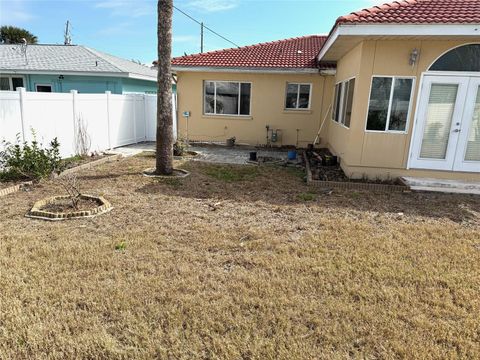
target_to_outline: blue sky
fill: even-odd
[[[156,47],[156,1],[146,0],[13,0],[0,0],[0,24],[24,27],[36,35],[42,43],[63,43],[63,31],[66,20],[72,22],[72,36],[74,44],[81,44],[128,59],[137,59],[147,64],[155,59]],[[329,32],[337,17],[367,7],[384,2],[375,0],[174,0],[175,5],[239,45],[246,45],[292,37],[313,34],[325,34]],[[173,56],[200,52],[199,26],[175,10],[173,22]],[[232,45],[206,31],[204,41],[206,51],[231,47]]]

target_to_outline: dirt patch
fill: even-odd
[[[173,181],[143,177],[142,170],[155,166],[152,158],[132,157],[79,172],[83,191],[104,196],[115,206],[114,210],[99,217],[65,222],[39,222],[23,217],[35,201],[62,192],[56,180],[44,182],[30,192],[20,192],[0,199],[0,305],[0,358],[29,359],[100,358],[104,359],[189,358],[259,359],[418,358],[479,358],[480,296],[480,200],[478,196],[428,193],[381,193],[335,189],[329,191],[309,188],[295,169],[265,166],[225,166],[195,161],[175,162],[174,166],[190,170],[190,177]]]
[[[69,213],[79,211],[83,211],[90,210],[98,206],[99,202],[93,199],[89,199],[83,198],[78,199],[77,208],[74,207],[70,199],[64,199],[60,198],[48,203],[43,206],[39,208],[39,210],[57,213]]]

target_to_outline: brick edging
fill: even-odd
[[[106,163],[114,161],[122,157],[122,155],[120,154],[117,154],[109,156],[90,162],[88,162],[84,164],[62,171],[58,176],[63,176],[69,174],[74,173],[81,170],[89,169],[96,166]]]
[[[111,203],[101,196],[96,196],[84,194],[79,197],[86,199],[90,199],[98,202],[98,206],[89,210],[85,210],[66,213],[57,213],[41,210],[41,208],[49,203],[59,199],[67,199],[70,197],[66,195],[54,196],[37,201],[31,209],[25,216],[31,218],[51,221],[55,221],[71,219],[93,217],[107,212],[113,209]]]
[[[33,181],[26,181],[0,190],[0,197],[6,196],[6,195],[17,192],[18,191],[22,188],[26,186],[29,186],[33,184]]]
[[[346,189],[367,190],[375,191],[394,192],[402,192],[410,189],[409,187],[404,185],[399,185],[379,184],[373,183],[351,182],[328,181],[316,180],[312,179],[312,174],[306,152],[303,152],[303,156],[305,161],[305,165],[307,174],[307,184],[313,186],[326,187],[330,187]]]

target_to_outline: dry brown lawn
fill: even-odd
[[[223,166],[194,162],[179,164],[193,173],[183,180],[154,180],[140,175],[141,170],[153,166],[154,158],[142,156],[104,165],[82,173],[84,192],[105,196],[114,205],[114,210],[97,218],[54,223],[24,218],[24,214],[35,201],[62,191],[56,182],[46,182],[27,192],[20,192],[0,199],[0,359],[164,359],[301,359],[480,358],[480,198],[475,196],[419,193],[389,194],[336,190],[332,193],[307,188],[295,171],[282,168]]]

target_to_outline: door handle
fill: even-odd
[[[453,132],[457,132],[457,133],[461,131],[460,129],[454,129]]]

